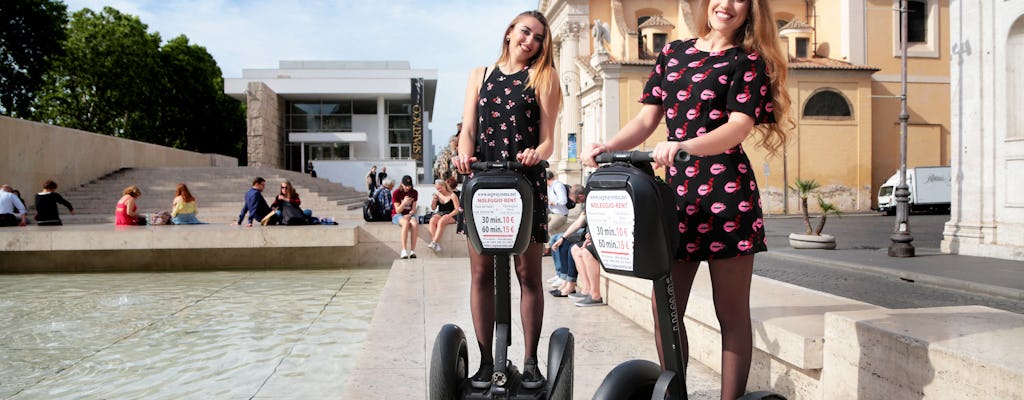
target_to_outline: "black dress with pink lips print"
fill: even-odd
[[[738,47],[716,52],[701,51],[695,47],[696,39],[668,43],[660,53],[640,100],[643,104],[655,104],[664,107],[669,141],[683,141],[707,134],[727,122],[729,113],[741,112],[752,117],[756,124],[774,122],[768,79],[764,62],[757,53],[747,53]],[[688,261],[720,259],[752,254],[767,250],[759,191],[750,162],[741,146],[737,145],[722,154],[702,157],[695,156],[683,163],[677,162],[665,172],[669,186],[677,194],[680,240],[677,258]]]
[[[478,98],[477,114],[478,118],[474,157],[481,161],[516,161],[516,155],[529,147],[536,149],[540,140],[540,109],[534,90],[526,87],[529,76],[529,68],[506,76],[498,67],[493,67],[493,72],[485,76]],[[545,169],[537,168],[526,171],[524,175],[531,185],[534,197],[533,220],[531,241],[538,243],[548,242],[547,225],[547,183]]]

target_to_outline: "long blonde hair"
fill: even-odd
[[[788,130],[796,125],[789,113],[791,101],[786,85],[788,70],[788,55],[781,50],[779,35],[770,6],[770,0],[750,0],[750,9],[744,25],[736,32],[734,40],[746,52],[758,52],[765,63],[769,80],[774,109],[775,123],[757,125],[754,129],[760,133],[757,144],[767,150],[770,155],[776,155],[779,149],[784,146],[788,138]],[[702,0],[698,26],[699,36],[705,36],[712,30],[707,19],[709,0]]]
[[[546,17],[540,12],[536,10],[531,10],[519,14],[510,22],[503,36],[501,54],[496,63],[500,64],[510,59],[509,47],[510,41],[506,39],[519,21],[526,17],[532,17],[538,20],[544,27],[544,36],[541,47],[533,57],[528,61],[530,78],[526,87],[534,89],[551,87],[557,90],[561,89],[557,82],[557,74],[554,62],[552,39],[552,33]]]

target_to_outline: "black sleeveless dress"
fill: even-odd
[[[480,161],[516,161],[516,155],[528,148],[537,148],[540,138],[540,108],[534,90],[526,87],[529,76],[529,67],[507,76],[496,65],[488,77],[486,70],[479,95],[477,109],[478,119],[474,156]],[[546,243],[548,238],[547,229],[547,183],[544,169],[537,169],[526,172],[525,177],[531,184],[534,194],[533,224],[531,242]]]
[[[737,47],[722,51],[706,52],[695,48],[696,39],[670,42],[660,52],[640,100],[643,104],[658,104],[664,108],[669,141],[685,141],[708,133],[726,123],[731,112],[739,112],[749,115],[757,124],[775,122],[769,81],[764,60],[756,53],[747,53]],[[669,186],[677,194],[680,240],[677,258],[688,261],[719,259],[751,254],[767,250],[760,197],[752,166],[740,144],[722,154],[700,157],[695,156],[685,163],[676,162],[666,173]]]

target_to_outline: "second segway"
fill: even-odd
[[[605,272],[652,280],[657,324],[662,341],[660,350],[664,358],[664,371],[659,364],[645,360],[632,360],[619,364],[607,375],[595,393],[594,400],[651,399],[686,399],[686,359],[680,355],[681,345],[678,334],[682,324],[682,316],[675,307],[675,292],[670,274],[679,238],[677,218],[665,218],[676,215],[675,196],[661,179],[654,176],[650,152],[631,151],[600,154],[595,160],[602,166],[590,176],[587,185],[586,213],[591,237]],[[745,395],[742,400],[769,399],[786,399],[779,395],[767,392],[758,392]],[[676,156],[677,160],[684,160],[690,156],[680,151]]]
[[[473,164],[474,176],[464,183],[462,198],[468,239],[476,252],[494,257],[495,309],[493,371],[488,388],[476,388],[470,383],[468,354],[466,336],[461,328],[453,324],[444,325],[436,337],[431,359],[429,382],[430,400],[477,399],[543,399],[568,400],[572,399],[574,338],[568,328],[559,328],[552,333],[549,341],[546,385],[532,389],[521,385],[521,372],[508,358],[508,349],[511,345],[511,331],[510,257],[524,252],[530,243],[534,206],[534,197],[530,184],[519,171],[529,168],[517,162],[479,162]],[[546,168],[546,161],[534,168]]]

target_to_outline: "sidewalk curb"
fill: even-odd
[[[1017,301],[1024,301],[1024,290],[1015,289],[972,282],[956,279],[925,274],[902,271],[887,268],[817,257],[808,256],[776,251],[763,253],[763,256],[782,258],[811,263],[815,263],[861,271],[880,275],[893,276],[898,278],[932,285],[947,288],[999,297]]]

